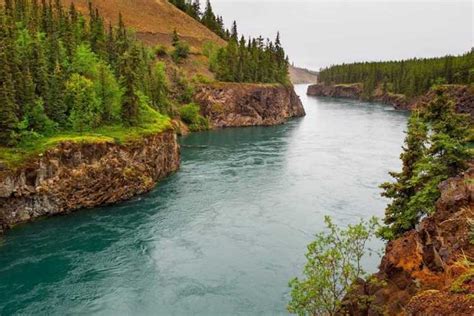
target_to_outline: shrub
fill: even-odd
[[[365,253],[367,241],[374,236],[377,221],[373,218],[368,224],[363,221],[355,225],[350,225],[344,230],[337,227],[327,215],[324,221],[329,231],[317,234],[315,241],[308,245],[307,260],[304,270],[304,281],[297,278],[290,281],[292,299],[288,305],[288,311],[300,315],[334,315],[341,311],[342,301],[354,282],[366,274],[361,266],[361,260]]]
[[[188,44],[183,42],[179,42],[176,44],[171,56],[174,62],[177,63],[178,63],[183,59],[187,58],[189,54],[190,49]]]
[[[190,103],[182,107],[181,108],[179,113],[181,118],[185,123],[189,125],[191,131],[200,131],[209,129],[209,123],[208,119],[200,115],[200,109],[198,105],[194,103]]]
[[[163,45],[157,45],[155,48],[154,52],[157,57],[166,57],[168,55],[167,48]]]

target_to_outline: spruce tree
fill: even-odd
[[[134,45],[131,49],[122,56],[121,66],[122,72],[122,80],[124,88],[124,92],[122,106],[122,118],[123,122],[127,125],[138,125],[139,109],[139,99],[137,95],[136,89],[137,85],[137,72],[139,60],[139,51]]]
[[[387,239],[391,239],[407,230],[411,229],[416,223],[416,219],[410,220],[406,220],[405,213],[409,202],[411,198],[416,192],[417,188],[411,181],[415,173],[415,166],[425,157],[428,127],[420,117],[420,113],[414,112],[410,117],[408,124],[408,129],[402,154],[400,156],[403,166],[401,172],[390,172],[390,174],[395,180],[395,182],[387,182],[380,185],[383,190],[382,196],[392,200],[386,209],[384,221],[386,225],[380,232],[381,236]]]

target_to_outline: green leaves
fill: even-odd
[[[189,104],[184,106],[179,111],[181,119],[186,123],[187,123],[192,131],[200,131],[209,129],[209,120],[204,117],[200,114],[200,109],[198,105],[194,103]]]
[[[366,246],[369,239],[373,237],[377,226],[377,221],[374,217],[368,222],[361,220],[358,224],[348,225],[346,229],[341,229],[334,224],[329,216],[325,216],[325,223],[328,231],[318,233],[312,243],[308,245],[307,260],[303,273],[305,278],[301,280],[297,278],[293,279],[289,282],[292,298],[287,307],[289,312],[301,315],[333,315],[340,311],[342,300],[354,281],[366,275],[361,265],[362,258],[368,250]]]
[[[379,234],[382,238],[390,240],[415,227],[423,216],[430,214],[435,211],[435,203],[440,195],[438,187],[441,182],[456,175],[466,167],[466,162],[473,156],[468,147],[469,131],[469,118],[465,115],[456,113],[453,102],[447,99],[442,90],[436,90],[438,96],[424,108],[418,112],[413,112],[408,123],[408,130],[401,156],[403,167],[401,173],[390,173],[397,182],[381,184],[384,196],[393,200],[387,207],[384,222],[386,226],[379,230]]]

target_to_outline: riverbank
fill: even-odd
[[[176,135],[173,131],[166,131],[122,144],[111,141],[89,142],[79,142],[65,141],[39,155],[39,157],[28,161],[25,165],[14,170],[4,170],[0,172],[0,233],[16,225],[41,217],[68,213],[81,208],[87,208],[119,202],[149,191],[153,188],[157,181],[178,170],[180,162],[180,151]]]
[[[354,84],[337,84],[333,85],[317,84],[308,86],[307,95],[353,99],[378,102],[392,106],[396,109],[401,110],[412,110],[421,105],[428,102],[434,98],[434,93],[431,91],[421,97],[409,98],[402,94],[397,94],[386,92],[379,88],[375,90],[373,94],[369,96],[364,95],[363,84],[359,83]],[[474,116],[474,92],[473,88],[466,85],[443,85],[442,88],[449,97],[455,101],[457,110],[461,113],[465,113]]]
[[[13,226],[41,217],[68,213],[83,208],[87,208],[116,203],[150,191],[158,181],[178,170],[180,163],[180,153],[176,132],[186,130],[185,126],[163,119],[162,122],[142,128],[130,129],[105,128],[89,135],[65,135],[37,140],[33,148],[17,149],[6,149],[2,152],[9,160],[4,163],[0,173],[0,234]],[[293,87],[274,84],[253,84],[216,83],[199,86],[194,100],[200,105],[200,113],[209,120],[211,128],[279,125],[294,117],[304,116],[305,112],[300,99],[296,94]]]
[[[474,218],[474,203],[473,192],[474,166],[471,162],[471,167],[461,174],[439,184],[441,195],[436,204],[436,212],[422,220],[418,227],[407,232],[401,237],[389,242],[381,261],[379,271],[370,278],[371,281],[359,281],[346,299],[345,304],[346,312],[352,315],[378,315],[382,313],[410,315],[471,315],[474,307],[474,268],[471,261],[474,256],[474,247],[472,219]],[[372,298],[362,303],[360,297]]]
[[[348,100],[306,97],[306,86],[295,86],[296,92],[300,95],[307,114],[306,118],[290,120],[287,124],[264,127],[229,128],[193,133],[179,139],[181,146],[181,163],[179,171],[161,181],[151,192],[125,202],[78,212],[65,216],[57,216],[17,227],[1,237],[0,258],[0,314],[130,314],[187,315],[191,312],[197,315],[262,314],[285,315],[289,295],[288,280],[299,273],[305,262],[304,252],[316,233],[324,229],[322,215],[331,215],[339,226],[357,222],[360,217],[380,216],[386,202],[379,194],[378,184],[389,179],[387,171],[400,167],[398,158],[406,124],[407,113],[388,110],[381,105]],[[373,256],[366,264],[367,271],[375,272],[379,259]]]

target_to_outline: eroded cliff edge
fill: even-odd
[[[288,86],[268,84],[217,83],[215,84],[199,86],[194,100],[200,105],[202,114],[210,119],[211,124],[213,128],[234,127],[253,126],[262,125],[267,126],[281,124],[294,117],[301,117],[306,115],[300,99],[292,86]]]
[[[395,94],[388,92],[384,92],[382,88],[378,88],[369,96],[364,95],[363,85],[359,83],[354,84],[337,84],[333,85],[319,84],[309,85],[306,93],[311,96],[319,96],[339,98],[344,98],[379,102],[390,105],[399,110],[411,110],[431,100],[435,97],[435,93],[431,91],[422,96],[410,99],[401,94]],[[474,117],[474,92],[469,86],[463,85],[444,85],[439,88],[444,90],[447,96],[456,102],[457,112],[469,114]]]
[[[156,182],[178,169],[180,164],[180,150],[176,135],[172,130],[121,144],[110,142],[84,143],[64,142],[28,162],[22,167],[15,170],[4,170],[0,172],[0,233],[17,224],[29,221],[39,217],[67,213],[82,208],[88,208],[118,202],[149,191],[155,186]]]
[[[88,143],[64,142],[36,157],[28,160],[24,165],[14,170],[0,170],[0,234],[13,226],[41,217],[68,213],[83,208],[89,208],[119,202],[150,191],[159,180],[178,170],[180,163],[180,150],[175,131],[168,131],[121,144],[110,141]],[[290,118],[306,115],[300,100],[292,86],[252,84],[217,83],[199,87],[195,99],[200,105],[202,114],[209,118],[212,128],[283,124]]]
[[[437,200],[435,213],[421,221],[417,228],[406,233],[401,237],[389,242],[377,273],[368,281],[359,281],[355,288],[346,298],[344,314],[357,315],[474,315],[474,268],[472,264],[474,253],[474,164],[468,170],[456,177],[448,179],[440,184],[441,197]]]

